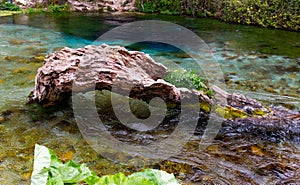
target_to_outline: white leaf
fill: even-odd
[[[49,168],[51,161],[51,156],[47,147],[36,144],[35,146],[34,157],[34,163],[33,170],[31,178],[31,185],[45,185],[47,184],[48,174],[48,170],[44,169],[47,168]]]

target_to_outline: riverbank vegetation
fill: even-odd
[[[36,5],[35,9],[31,7],[23,10],[18,6],[5,0],[1,1],[3,2],[0,2],[0,16],[8,16],[13,14],[22,13],[28,13],[47,12],[52,13],[65,12],[69,12],[70,10],[70,4],[67,3],[59,5],[60,4],[51,4],[46,6]]]
[[[25,13],[29,13],[29,14],[33,13],[44,12],[54,13],[65,12],[70,12],[70,5],[66,3],[66,4],[59,5],[57,4],[52,4],[46,7],[42,7],[30,8],[24,10],[23,12]]]
[[[264,27],[269,27],[283,29],[296,31],[300,31],[300,1],[298,0],[234,0],[228,0],[224,1],[214,0],[207,0],[203,1],[197,0],[136,0],[136,6],[139,11],[149,13],[157,13],[175,15],[187,15],[201,17],[213,17],[228,22],[244,24],[258,25]]]
[[[135,4],[137,11],[147,13],[158,13],[170,15],[185,15],[197,17],[212,17],[227,22],[242,24],[256,25],[266,27],[282,29],[296,31],[300,30],[300,0],[228,0],[224,1],[214,0],[207,0],[203,1],[197,0],[136,0]],[[23,11],[24,13],[45,12],[55,13],[60,12],[66,12],[70,11],[70,4],[67,3],[63,4],[56,4],[52,2],[52,3],[44,5],[36,4],[35,8],[29,8]],[[4,0],[0,4],[0,10],[18,11],[22,9],[17,6]],[[103,7],[99,7],[99,12],[103,12]],[[111,11],[109,6],[106,11]]]
[[[0,10],[15,11],[19,11],[22,9],[16,5],[15,4],[4,1],[3,1],[1,2],[0,3]]]
[[[3,16],[8,16],[22,12],[19,10],[21,10],[20,7],[17,6],[11,3],[5,2],[7,1],[4,1],[0,2],[0,17]]]

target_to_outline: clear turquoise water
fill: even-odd
[[[37,56],[42,56],[55,50],[66,46],[75,48],[82,47],[93,42],[102,34],[114,27],[137,20],[152,19],[156,19],[168,21],[184,26],[197,34],[206,42],[213,52],[220,65],[229,89],[234,90],[246,91],[254,96],[254,92],[265,93],[271,95],[265,95],[266,98],[273,95],[286,96],[286,101],[291,102],[296,107],[299,100],[300,68],[300,39],[299,33],[230,24],[208,19],[196,19],[184,17],[175,17],[152,15],[143,16],[139,15],[102,15],[88,14],[86,15],[74,14],[51,16],[43,14],[29,15],[16,15],[12,17],[1,18],[0,23],[0,58],[2,62],[0,64],[3,71],[0,77],[1,89],[3,95],[0,101],[4,105],[6,101],[25,99],[24,93],[28,91],[32,86],[32,77],[40,63],[35,62],[33,63],[31,59]],[[130,49],[137,49],[149,53],[153,58],[163,56],[179,64],[185,68],[193,68],[193,63],[188,57],[171,47],[166,48],[165,45],[139,44]],[[21,72],[16,75],[12,75],[14,70],[26,67],[27,72]],[[20,76],[28,78],[27,85],[22,82]],[[7,60],[7,56],[18,58],[14,60]],[[285,97],[278,97],[274,99],[279,99],[284,101]],[[9,95],[12,90],[15,91],[14,95]],[[16,61],[16,60],[26,59],[28,61]],[[3,105],[0,105],[0,110],[3,110]],[[22,84],[22,86],[15,86],[15,84]]]
[[[29,184],[29,176],[32,169],[33,147],[35,143],[43,144],[53,149],[61,156],[66,156],[68,152],[73,154],[73,158],[78,162],[86,162],[89,166],[100,174],[110,174],[118,171],[131,172],[141,168],[134,165],[116,165],[102,158],[86,145],[77,129],[70,110],[61,109],[47,112],[39,109],[25,106],[28,94],[34,87],[34,78],[37,70],[42,64],[42,57],[49,53],[66,46],[76,48],[90,44],[102,34],[117,26],[137,20],[146,20],[155,19],[169,21],[189,28],[201,37],[212,50],[222,69],[228,90],[233,92],[237,91],[264,101],[267,104],[283,104],[290,108],[299,110],[300,87],[300,33],[224,23],[216,20],[153,15],[137,15],[133,14],[117,15],[79,14],[74,13],[61,15],[34,14],[0,18],[0,111],[5,120],[0,126],[0,184]],[[238,140],[228,138],[224,141],[218,141],[202,155],[191,153],[192,160],[184,156],[171,159],[160,167],[170,171],[186,182],[197,178],[203,180],[196,182],[211,182],[224,184],[228,183],[253,184],[270,184],[298,181],[300,174],[298,169],[300,152],[298,148],[289,143],[273,144],[250,137]],[[129,47],[148,53],[153,57],[159,60],[162,56],[188,69],[193,68],[193,63],[190,58],[176,48],[160,44],[141,43]],[[113,44],[123,44],[121,41]],[[261,171],[256,171],[257,167]]]

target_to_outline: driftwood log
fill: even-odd
[[[168,102],[180,102],[180,99],[187,98],[192,94],[197,96],[201,102],[216,106],[213,100],[202,92],[183,88],[178,88],[162,79],[168,72],[167,68],[161,64],[157,63],[148,55],[144,53],[136,51],[129,51],[123,47],[115,46],[109,46],[104,44],[100,46],[88,46],[78,49],[64,48],[47,56],[42,67],[38,69],[38,72],[35,81],[35,88],[29,97],[29,103],[35,102],[41,104],[54,104],[65,100],[65,98],[71,96],[73,91],[108,90],[114,90],[114,92],[130,92],[130,97],[147,101],[152,98],[157,96]],[[282,108],[266,108],[260,102],[246,97],[240,94],[230,94],[215,86],[211,87],[216,92],[215,99],[222,98],[226,99],[227,105],[222,105],[223,113],[238,115],[224,119],[223,132],[230,132],[235,128],[243,132],[247,132],[256,134],[265,139],[273,141],[286,140],[292,140],[300,144],[300,113]],[[73,84],[75,80],[79,85],[75,88]]]
[[[168,72],[167,68],[161,64],[157,63],[148,55],[141,52],[133,51],[129,51],[123,47],[103,45],[99,46],[87,46],[84,48],[77,49],[65,48],[59,51],[53,53],[47,56],[42,67],[38,69],[38,73],[35,80],[35,89],[29,98],[29,102],[36,102],[41,104],[61,102],[67,96],[71,95],[72,91],[87,91],[92,89],[101,90],[115,90],[119,92],[130,92],[132,98],[142,99],[144,100],[152,98],[154,96],[158,96],[167,101],[177,102],[180,101],[180,95],[196,94],[201,101],[210,102],[210,98],[199,91],[192,91],[182,88],[178,88],[162,79]],[[74,79],[81,84],[73,88]]]

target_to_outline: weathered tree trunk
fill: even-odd
[[[180,95],[188,96],[190,94],[196,93],[202,101],[211,102],[210,98],[200,92],[186,90],[188,89],[178,88],[162,79],[169,71],[161,64],[157,63],[149,56],[141,52],[129,51],[122,47],[116,46],[100,45],[102,46],[86,46],[85,48],[77,49],[66,48],[48,55],[45,60],[44,64],[38,71],[35,81],[35,89],[29,98],[29,102],[36,102],[41,104],[50,103],[56,103],[62,101],[64,97],[71,95],[72,91],[88,91],[92,89],[99,90],[113,90],[122,93],[130,92],[130,97],[146,100],[156,96],[161,97],[164,101],[180,102]],[[79,85],[73,86],[74,81]]]
[[[63,101],[65,97],[71,96],[72,92],[96,90],[110,90],[122,94],[126,94],[132,98],[141,99],[147,101],[157,96],[168,102],[172,102],[179,103],[181,99],[188,98],[192,95],[196,95],[201,103],[205,103],[211,107],[216,107],[215,111],[227,118],[224,122],[225,125],[236,125],[246,132],[253,132],[257,134],[264,129],[264,134],[275,135],[280,132],[285,132],[279,136],[294,140],[299,140],[300,132],[300,116],[299,112],[268,108],[264,107],[260,102],[246,97],[240,94],[230,94],[215,86],[211,88],[216,92],[215,99],[227,99],[227,105],[218,105],[210,98],[200,91],[178,88],[162,79],[169,71],[161,64],[157,63],[148,55],[141,52],[133,51],[129,51],[122,47],[116,46],[100,45],[102,46],[87,46],[83,48],[77,49],[64,48],[47,56],[43,66],[39,68],[35,83],[35,89],[29,98],[29,103],[36,102],[42,104],[55,103]]]

